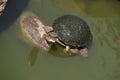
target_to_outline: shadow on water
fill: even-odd
[[[30,53],[28,58],[28,62],[32,67],[34,65],[37,59],[37,55],[39,51],[39,48],[35,47],[34,46]]]
[[[70,54],[65,54],[63,50],[65,48],[58,46],[60,45],[54,45],[50,51],[48,53],[54,56],[62,58],[67,58],[75,56],[77,56],[77,54],[72,54],[68,53]],[[29,54],[28,59],[28,64],[30,64],[32,66],[35,64],[38,56],[39,51],[42,52],[40,51],[44,51],[42,50],[41,49],[37,47],[33,47]]]
[[[0,32],[1,32],[6,29],[10,27],[10,25],[12,25],[17,18],[23,10],[27,5],[29,1],[30,0],[8,0],[7,5],[3,13],[0,17]]]

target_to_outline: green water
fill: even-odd
[[[21,35],[19,32],[19,19],[21,12],[19,12],[19,15],[15,16],[13,14],[14,19],[11,24],[3,23],[2,25],[0,21],[0,28],[3,27],[7,27],[1,31],[0,34],[0,80],[120,80],[120,3],[116,0],[91,0],[93,1],[85,0],[28,0],[27,4],[19,11],[25,12],[23,11],[31,11],[38,15],[42,21],[48,25],[52,25],[53,20],[62,15],[67,14],[71,14],[79,16],[85,20],[88,24],[90,27],[91,31],[93,35],[93,41],[92,45],[89,49],[89,57],[85,58],[79,55],[70,56],[68,57],[63,55],[62,49],[64,49],[60,46],[56,45],[56,49],[55,49],[49,53],[33,47],[27,44],[21,39]],[[16,1],[20,2],[20,0],[11,0],[10,4],[15,2]],[[21,6],[22,4],[17,3]],[[5,17],[3,22],[4,22],[6,18]],[[10,8],[14,11],[12,7]]]

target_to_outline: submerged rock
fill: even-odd
[[[49,51],[52,45],[52,43],[46,40],[48,39],[45,38],[48,38],[47,34],[44,28],[45,27],[47,27],[41,22],[43,21],[39,21],[41,20],[34,14],[30,12],[24,12],[21,17],[20,20],[21,30],[24,37],[24,40],[25,38],[27,42],[34,44],[34,46],[39,47],[45,50],[45,51]]]

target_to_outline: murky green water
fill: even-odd
[[[10,13],[12,15],[7,15],[9,14],[5,13],[6,16],[2,18],[0,17],[0,20],[3,19],[2,20],[2,22],[0,21],[0,31],[0,80],[120,80],[120,2],[113,0],[96,0],[91,1],[87,0],[11,0],[9,7],[10,7],[7,12],[11,12],[10,8],[14,12],[16,12],[14,14]],[[51,25],[53,21],[53,20],[62,15],[67,14],[71,14],[79,16],[85,20],[88,24],[89,25],[93,35],[93,41],[92,45],[89,49],[89,57],[87,58],[82,57],[79,55],[72,56],[70,57],[64,56],[62,50],[63,48],[57,45],[56,49],[55,49],[49,53],[33,47],[25,43],[21,38],[21,36],[19,32],[19,18],[22,10],[22,12],[27,11],[31,11],[38,15],[43,22],[49,25]],[[15,7],[15,3],[19,5],[19,7]],[[4,21],[7,20],[7,22]],[[23,5],[22,7],[20,6]]]

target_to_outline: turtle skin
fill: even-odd
[[[88,45],[92,42],[92,35],[89,27],[85,21],[80,18],[76,16],[70,15],[66,15],[62,16],[58,18],[55,20],[54,19],[53,26],[54,32],[56,33],[60,41],[69,46],[74,47],[84,47]]]

